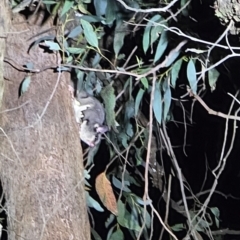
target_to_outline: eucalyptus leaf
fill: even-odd
[[[95,240],[102,240],[102,239],[98,233],[92,228],[91,229],[91,234],[93,235],[94,239]]]
[[[30,85],[31,80],[31,76],[26,76],[28,77],[25,77],[21,84],[21,88],[20,86],[21,89],[20,94],[21,92],[20,96],[21,95],[27,91]]]
[[[180,53],[180,48],[179,51],[176,51],[176,48],[175,51],[174,51],[170,54],[168,55],[167,60],[165,64],[165,67],[169,67],[178,57]]]
[[[82,26],[78,26],[76,27],[70,31],[70,32],[67,37],[68,38],[74,38],[80,35],[83,30],[81,27]]]
[[[183,230],[187,228],[183,225],[185,224],[179,223],[181,224],[176,224],[170,228],[174,231],[177,232],[178,232]]]
[[[142,84],[143,84],[146,89],[148,89],[149,86],[148,81],[146,77],[143,77],[140,79]]]
[[[61,14],[59,15],[62,17],[64,15],[70,10],[74,3],[74,1],[70,0],[65,0],[64,3]]]
[[[112,24],[116,19],[116,12],[118,11],[118,7],[116,1],[108,0],[107,0],[106,15],[105,13],[106,19],[106,23],[108,24]]]
[[[96,13],[97,16],[101,16],[105,15],[106,11],[107,4],[107,0],[94,0],[94,5]]]
[[[117,231],[114,232],[109,239],[110,240],[124,240],[124,235],[120,228],[118,228]]]
[[[210,69],[208,72],[208,76],[209,84],[211,88],[212,91],[214,91],[216,87],[216,83],[220,74],[219,73],[216,68],[212,68],[214,69]]]
[[[150,229],[151,223],[151,217],[148,211],[146,211],[145,214],[145,223],[148,229],[149,227]],[[142,215],[144,218],[144,207],[142,207],[141,210]]]
[[[105,223],[105,226],[107,229],[114,220],[115,218],[115,215],[114,214],[110,214],[110,215],[107,219]]]
[[[152,46],[154,42],[158,39],[162,32],[163,28],[163,27],[159,25],[155,25],[157,26],[152,27],[150,33],[150,46]],[[160,22],[162,20],[161,18]]]
[[[137,116],[139,109],[140,104],[142,100],[143,95],[145,91],[141,88],[140,88],[136,97],[135,104],[135,116]]]
[[[114,40],[113,44],[114,52],[116,57],[118,56],[120,51],[122,47],[124,42],[124,38],[125,38],[127,32],[124,30],[126,30],[126,26],[124,25],[122,21],[118,21],[118,23],[115,29]]]
[[[182,63],[182,59],[179,59],[179,60],[175,62],[171,70],[171,83],[174,89],[176,86],[176,82],[179,75],[179,72],[181,68]]]
[[[26,65],[26,66],[28,70],[32,70],[34,66],[35,65],[31,62],[28,62]]]
[[[160,86],[160,81],[156,83],[155,88],[154,95],[153,106],[153,110],[155,117],[159,124],[161,124],[162,118],[162,98]]]
[[[87,191],[85,191],[87,203],[88,208],[89,207],[91,207],[100,212],[104,212],[104,210],[96,200],[91,197]]]
[[[50,50],[57,51],[61,50],[61,49],[58,43],[51,41],[49,41],[45,40],[45,44],[48,46]]]
[[[82,24],[84,34],[87,41],[90,45],[96,48],[98,48],[98,39],[96,33],[95,33],[93,28],[91,24],[83,19],[81,19],[81,26]]]
[[[66,48],[67,51],[72,54],[81,54],[85,52],[85,49],[72,47],[70,47]]]
[[[126,192],[131,192],[131,190],[127,187],[125,183],[124,184],[123,186],[122,183],[122,182],[118,180],[115,176],[113,176],[112,181],[113,185],[117,188],[121,190],[121,189]]]
[[[101,92],[101,96],[104,102],[105,109],[106,113],[106,121],[109,128],[114,128],[112,129],[116,132],[118,132],[117,127],[116,129],[115,118],[115,110],[114,112],[116,101],[116,97],[114,93],[114,89],[111,84],[110,84],[103,88],[103,89]]]
[[[146,26],[144,31],[142,45],[143,43],[143,49],[145,53],[146,53],[150,45],[150,32],[152,28],[153,26],[154,28],[154,22],[160,21],[161,17],[158,13],[157,15],[154,15],[148,22]]]
[[[197,92],[197,81],[196,70],[195,65],[192,59],[191,59],[188,64],[187,67],[187,75],[188,81],[190,85],[190,87],[194,94],[198,93]]]
[[[169,113],[169,111],[171,103],[171,91],[170,86],[167,81],[165,81],[166,85],[164,93],[164,98],[163,113],[163,120],[166,121],[168,113]]]
[[[160,40],[158,43],[158,44],[154,58],[154,63],[160,59],[167,47],[168,43],[167,32],[165,31],[163,31],[161,35]]]

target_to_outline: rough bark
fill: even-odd
[[[8,235],[10,240],[23,239],[62,240],[69,239],[85,240],[90,239],[90,231],[86,207],[84,188],[82,154],[78,133],[72,110],[70,94],[67,87],[70,76],[66,73],[62,73],[58,84],[58,73],[54,73],[51,69],[32,75],[29,89],[19,98],[19,88],[22,81],[26,76],[25,72],[20,70],[22,66],[30,62],[34,64],[34,69],[43,69],[47,66],[55,66],[61,61],[56,53],[49,53],[43,47],[35,46],[28,51],[35,35],[53,26],[51,20],[46,23],[42,27],[36,22],[28,24],[24,18],[19,15],[14,15],[6,40],[6,45],[4,71],[5,87],[0,117],[0,169],[1,179],[6,200],[6,209],[8,216]],[[0,15],[8,10],[0,5]],[[53,90],[57,84],[56,92]],[[4,19],[0,19],[1,24]]]

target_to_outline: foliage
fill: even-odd
[[[155,10],[159,6],[153,2],[141,1],[83,0],[41,1],[52,15],[57,14],[62,21],[61,32],[57,38],[45,37],[39,37],[35,44],[44,43],[50,50],[60,52],[63,58],[62,71],[71,69],[76,79],[78,88],[84,88],[89,94],[93,94],[103,101],[106,111],[106,122],[111,130],[106,137],[105,150],[109,155],[109,162],[104,171],[95,176],[91,176],[90,168],[97,153],[98,149],[90,149],[86,166],[89,172],[88,177],[96,179],[95,188],[100,200],[94,199],[91,195],[92,188],[87,191],[88,206],[100,212],[109,210],[109,216],[105,223],[105,227],[108,232],[107,239],[123,239],[127,229],[130,236],[135,239],[143,235],[145,239],[150,239],[152,233],[153,221],[161,221],[154,211],[157,207],[153,207],[153,202],[148,193],[144,192],[147,197],[142,198],[144,184],[148,191],[148,185],[156,188],[156,192],[161,195],[167,207],[170,201],[171,211],[175,211],[184,216],[186,222],[177,222],[168,225],[167,214],[163,230],[170,232],[169,238],[173,239],[179,232],[184,231],[188,234],[189,229],[193,229],[191,235],[201,237],[201,234],[210,235],[211,227],[219,227],[219,210],[215,207],[202,206],[189,189],[192,201],[187,203],[189,210],[184,202],[186,195],[182,189],[183,202],[179,203],[165,195],[170,183],[167,179],[163,163],[172,161],[171,168],[181,185],[187,185],[181,174],[166,128],[167,124],[175,121],[174,110],[178,105],[173,101],[175,96],[179,97],[179,89],[184,89],[185,96],[194,96],[207,89],[215,90],[219,72],[211,62],[211,58],[205,54],[206,47],[197,43],[193,44],[171,33],[175,18],[168,12]],[[189,15],[190,8],[187,1],[180,1],[181,10],[176,16],[179,20]],[[26,78],[23,83],[22,94],[29,88],[30,79]],[[157,157],[157,152],[162,152],[164,147],[166,155],[164,160]],[[92,228],[92,235],[97,239],[101,239],[97,232]],[[183,124],[191,123],[191,118],[188,113],[188,119],[184,119]],[[152,10],[143,14],[140,9]],[[126,9],[124,3],[129,7]]]

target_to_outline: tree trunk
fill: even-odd
[[[50,69],[31,75],[31,82],[26,91],[19,98],[19,90],[21,83],[26,76],[26,71],[21,67],[29,63],[33,63],[33,69],[43,69],[47,66],[55,66],[61,62],[60,56],[55,53],[49,53],[45,47],[37,45],[29,48],[38,33],[50,28],[53,20],[49,20],[40,28],[39,19],[31,24],[27,23],[26,19],[17,14],[13,16],[9,30],[4,29],[7,38],[0,38],[1,43],[6,40],[4,72],[5,86],[0,117],[0,163],[1,179],[6,201],[6,209],[8,217],[8,239],[49,240],[71,239],[84,240],[90,239],[90,230],[86,207],[84,184],[82,153],[77,127],[74,118],[70,94],[67,87],[70,75],[66,73],[59,74]],[[0,24],[8,21],[9,17],[7,13],[7,0],[0,6]],[[52,34],[49,32],[44,35]]]

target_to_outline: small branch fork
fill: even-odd
[[[216,111],[208,107],[206,103],[203,101],[201,97],[193,93],[191,89],[188,87],[187,86],[187,91],[189,94],[189,96],[194,97],[206,110],[210,115],[213,115],[221,117],[221,118],[240,121],[240,117],[238,116],[236,116],[225,114],[221,112]]]

